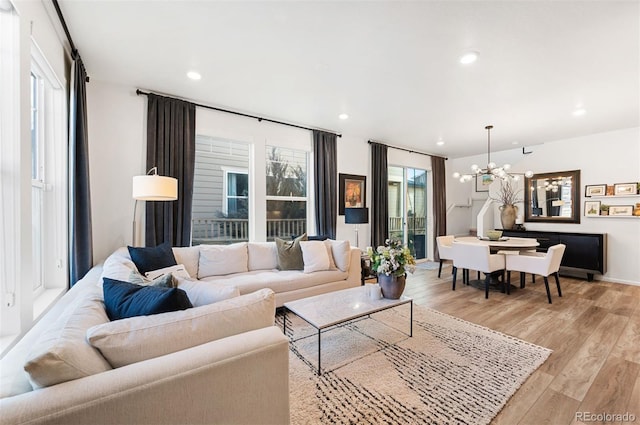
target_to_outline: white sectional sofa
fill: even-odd
[[[110,321],[105,311],[101,285],[104,277],[127,281],[135,267],[125,247],[117,250],[101,265],[95,267],[57,302],[47,313],[0,362],[0,425],[11,424],[288,424],[289,420],[288,340],[274,324],[275,307],[289,300],[360,285],[360,251],[336,242],[338,248],[329,270],[310,272],[295,270],[281,271],[274,268],[275,245],[267,243],[244,244],[239,259],[230,252],[218,247],[173,248],[176,261],[201,280],[191,283],[197,286],[235,287],[237,296],[218,302],[177,311]],[[234,267],[243,269],[232,273],[216,273]]]
[[[309,272],[302,270],[278,270],[278,254],[275,242],[252,242],[229,245],[204,245],[182,248],[173,248],[176,262],[184,265],[190,276],[201,281],[237,287],[241,295],[253,292],[263,288],[269,288],[275,292],[276,307],[280,307],[286,302],[315,295],[357,286],[361,284],[361,252],[359,248],[352,248],[348,241],[335,241],[327,240],[325,244],[333,246],[331,264],[328,270]],[[116,250],[105,262],[103,276],[126,281],[135,266],[125,246]]]

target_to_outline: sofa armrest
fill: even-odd
[[[353,248],[352,246],[350,253],[350,265],[349,267],[347,281],[354,284],[350,286],[356,286],[361,284],[362,280],[362,276],[361,259],[362,251],[358,248]]]
[[[217,423],[288,424],[289,420],[288,340],[277,327],[272,326],[217,340],[188,349],[83,378],[0,400],[0,424],[49,424],[53,423],[76,424],[116,424],[131,423],[140,424]]]

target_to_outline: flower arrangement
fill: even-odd
[[[519,196],[523,189],[517,189],[511,179],[501,181],[501,185],[496,197],[491,197],[492,200],[500,203],[503,205],[514,205],[520,202],[522,202],[522,198]]]
[[[415,272],[415,260],[407,246],[402,245],[402,241],[386,239],[384,246],[380,246],[374,251],[372,247],[367,247],[367,254],[371,260],[372,268],[376,273],[381,274],[399,276],[404,276],[407,271],[411,273]]]

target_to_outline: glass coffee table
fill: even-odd
[[[367,285],[352,288],[341,290],[284,303],[285,315],[288,310],[308,323],[317,330],[318,344],[318,363],[317,374],[322,375],[321,360],[321,333],[329,328],[385,310],[407,304],[410,304],[409,337],[412,337],[413,319],[413,299],[402,295],[401,299],[373,299],[368,296]],[[286,335],[286,318],[285,316],[283,331]]]

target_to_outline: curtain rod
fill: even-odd
[[[449,159],[440,155],[436,155],[434,154],[417,151],[411,150],[406,148],[394,146],[374,141],[370,140],[369,139],[368,144],[370,144],[375,143],[383,145],[389,148],[392,148],[398,150],[406,151],[406,152],[419,154],[427,156],[436,157],[441,157],[445,159],[445,161]]]
[[[83,69],[86,75],[86,69],[79,53],[75,46],[64,18],[59,5],[58,0],[52,0],[55,9],[64,31],[71,48],[71,55],[74,60],[78,60]],[[89,82],[90,79],[88,75],[86,77],[86,82]]]
[[[291,127],[312,131],[316,130],[321,131],[325,131],[327,130],[316,129],[303,126],[280,121],[270,119],[253,115],[211,106],[197,103],[193,102],[189,102],[194,104],[195,106],[203,108],[232,114],[249,118],[257,119],[259,122],[264,121]],[[145,92],[137,88],[136,93],[138,95],[147,95],[152,94],[149,92]],[[330,133],[337,134],[335,135],[341,139],[342,135],[330,131],[326,131]],[[167,97],[178,99],[171,96],[164,96]]]

